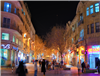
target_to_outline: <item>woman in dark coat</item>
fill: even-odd
[[[45,76],[46,69],[45,66],[45,60],[44,58],[42,62],[41,73],[42,71],[44,75],[42,76]]]
[[[26,68],[23,63],[23,62],[22,60],[19,64],[18,68],[17,69],[18,76],[26,76],[25,68]]]

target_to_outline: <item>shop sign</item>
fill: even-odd
[[[18,47],[16,48],[17,47],[13,47],[13,49],[18,51]]]
[[[4,49],[10,49],[10,44],[6,44],[5,46],[5,44],[1,44],[1,45],[3,48]]]
[[[91,46],[88,48],[88,52],[90,53],[94,52],[92,53],[100,52],[100,45],[95,45],[97,46]]]

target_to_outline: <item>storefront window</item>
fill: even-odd
[[[1,49],[1,66],[7,65],[6,64],[6,62],[8,58],[8,50],[6,49]]]
[[[7,33],[2,33],[2,40],[9,40],[9,34]]]
[[[14,51],[12,49],[11,54],[11,61],[14,61]]]

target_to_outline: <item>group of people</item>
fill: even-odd
[[[82,62],[80,67],[79,63],[79,61],[77,65],[78,69],[78,72],[80,72],[80,68],[82,67],[82,73],[85,72],[86,69],[89,69],[90,66],[88,66],[90,65],[85,62]]]
[[[41,67],[41,72],[43,72],[43,76],[45,76],[46,68],[45,69],[46,62],[45,64],[45,59],[41,60],[43,61],[39,61],[39,63]],[[34,68],[35,72],[34,71],[34,76],[37,76],[37,64],[38,60],[35,60],[34,64]]]

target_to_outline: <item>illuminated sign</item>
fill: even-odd
[[[0,45],[4,48],[2,49],[10,49],[10,44],[4,45],[5,44]]]
[[[16,48],[17,47],[13,47],[13,49],[18,51],[18,47]]]
[[[100,52],[100,45],[96,45],[94,46],[89,46],[88,51],[88,53],[93,53]]]

